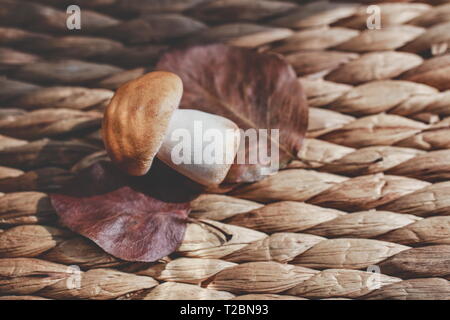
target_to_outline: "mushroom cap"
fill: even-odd
[[[154,158],[160,148],[173,113],[178,107],[182,96],[183,90],[182,80],[176,74],[162,71],[155,71],[142,76],[125,84],[118,89],[106,109],[102,126],[102,131],[105,147],[109,155],[115,164],[124,171],[131,175],[138,176],[146,174],[150,168]]]

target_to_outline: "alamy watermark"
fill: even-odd
[[[71,5],[67,7],[66,12],[69,15],[66,20],[66,25],[69,30],[80,30],[81,28],[81,10],[79,6],[77,5]]]
[[[75,289],[81,289],[82,272],[79,267],[80,266],[75,265],[71,265],[67,267],[67,271],[70,275],[66,280],[66,288],[70,290]]]
[[[370,5],[369,7],[368,5],[366,12],[369,16],[366,21],[367,28],[370,30],[377,30],[381,29],[381,10],[380,6],[376,5]]]
[[[381,288],[381,270],[379,266],[375,265],[372,265],[368,267],[366,271],[369,272],[374,273],[366,279],[366,287],[370,290],[375,290]]]

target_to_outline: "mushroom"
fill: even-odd
[[[121,169],[130,175],[137,176],[145,175],[150,168],[155,156],[175,170],[196,182],[206,186],[212,186],[220,184],[226,176],[231,166],[239,147],[240,137],[239,129],[235,123],[223,117],[195,110],[185,109],[178,109],[183,91],[182,80],[176,75],[170,72],[156,71],[142,76],[125,84],[118,89],[106,109],[102,127],[102,134],[106,149],[113,162]]]

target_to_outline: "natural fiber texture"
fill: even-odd
[[[254,0],[197,0],[133,1],[111,0],[36,1],[0,0],[0,97],[0,299],[321,299],[334,298],[357,299],[450,299],[450,2],[446,0],[426,1],[380,1],[382,29],[367,30],[367,1],[343,2]],[[182,244],[174,254],[155,263],[129,263],[110,256],[90,241],[63,228],[58,222],[47,193],[56,190],[81,169],[105,157],[99,131],[102,112],[118,86],[149,71],[163,51],[175,45],[205,43],[213,41],[279,53],[291,63],[304,87],[311,107],[307,138],[297,158],[285,170],[258,182],[243,186],[226,195],[203,194],[193,202],[193,217],[206,220],[232,235],[229,241],[211,225],[189,224]],[[79,4],[82,11],[82,30],[71,31],[66,28],[66,9],[68,4]],[[369,272],[379,266],[381,274]]]

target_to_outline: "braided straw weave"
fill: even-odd
[[[425,299],[450,299],[450,1],[380,1],[382,29],[369,31],[366,26],[368,1],[351,2],[248,0],[42,0],[38,1],[0,0],[0,103],[0,299]],[[308,135],[302,150],[288,168],[259,182],[241,187],[227,195],[204,194],[194,201],[192,216],[208,220],[233,236],[229,242],[212,227],[189,224],[183,242],[176,253],[155,263],[129,263],[110,256],[90,241],[59,226],[46,192],[53,191],[72,177],[75,172],[105,157],[99,133],[102,111],[118,86],[149,71],[162,52],[175,43],[204,43],[215,41],[283,54],[295,69],[306,91],[311,108]],[[82,30],[70,31],[66,26],[68,4],[78,4],[82,11]],[[80,267],[80,286],[70,286],[74,265]],[[374,266],[382,272],[378,275],[372,273]]]

